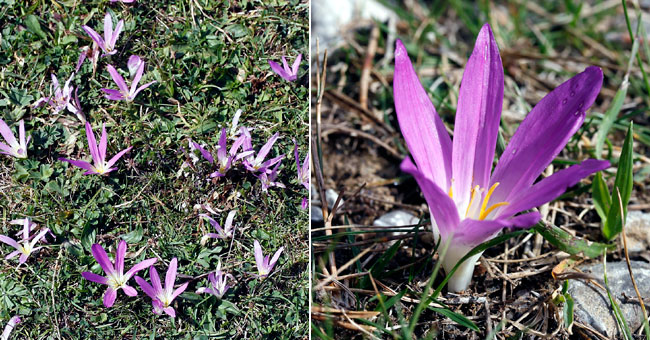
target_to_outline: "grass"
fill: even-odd
[[[104,1],[27,1],[0,0],[0,21],[5,22],[0,40],[0,107],[2,118],[12,127],[22,118],[32,138],[27,161],[0,157],[0,233],[8,236],[18,230],[6,222],[27,215],[56,235],[43,250],[31,256],[27,264],[17,267],[16,259],[0,261],[0,326],[17,313],[24,319],[12,335],[17,338],[119,338],[148,339],[263,338],[299,338],[307,335],[308,261],[307,213],[299,208],[302,197],[308,194],[296,180],[292,138],[296,138],[303,159],[308,145],[307,68],[303,65],[298,82],[288,83],[271,72],[267,60],[279,60],[282,55],[308,54],[308,4],[303,1],[270,1],[216,2],[202,0],[153,2],[141,1],[129,5]],[[28,105],[49,92],[51,72],[63,83],[74,70],[81,47],[92,43],[80,26],[86,24],[100,32],[105,12],[125,21],[125,28],[117,43],[117,55],[101,58],[95,75],[87,61],[73,79],[86,115],[96,131],[103,121],[107,124],[110,155],[131,145],[134,149],[117,163],[119,170],[106,177],[83,176],[81,170],[56,160],[61,157],[89,159],[82,122],[65,110],[56,115],[44,108],[34,109]],[[179,258],[179,282],[192,280],[186,292],[174,304],[178,318],[153,315],[149,298],[141,292],[133,299],[120,292],[113,308],[104,309],[101,299],[105,287],[82,279],[81,271],[102,272],[89,252],[91,243],[99,243],[112,255],[119,239],[128,241],[126,268],[145,258],[158,257],[157,270],[164,273],[171,258]],[[268,194],[261,191],[259,180],[239,167],[220,180],[206,180],[212,170],[203,159],[193,164],[188,147],[189,138],[204,145],[216,146],[221,126],[229,127],[236,109],[244,110],[239,125],[252,128],[253,144],[257,150],[274,132],[281,134],[270,155],[286,154],[279,179],[288,189],[271,188]],[[124,71],[130,54],[137,54],[147,62],[142,82],[157,80],[131,103],[108,101],[99,89],[116,87],[104,67],[109,63]],[[234,242],[211,240],[203,247],[199,239],[212,228],[200,220],[195,205],[207,203],[222,213],[215,218],[221,222],[229,210],[236,209]],[[234,286],[222,300],[194,293],[195,289],[206,285],[205,273],[215,270],[218,262],[237,279]],[[256,271],[252,250],[254,239],[259,239],[266,254],[282,246],[286,247],[272,275],[264,281],[250,275]],[[0,253],[7,254],[10,248],[1,244]],[[138,275],[148,278],[146,269]]]
[[[381,33],[372,41],[372,28],[366,24],[352,25],[342,48],[328,52],[326,83],[312,85],[313,97],[324,91],[322,106],[314,110],[323,114],[313,119],[324,138],[315,137],[325,186],[351,193],[366,185],[358,194],[348,194],[331,223],[320,224],[312,236],[314,290],[312,296],[317,311],[312,316],[312,336],[324,339],[361,338],[517,338],[527,336],[562,338],[598,336],[576,323],[568,322],[572,307],[550,298],[561,290],[561,281],[555,281],[550,273],[560,261],[560,251],[569,252],[576,261],[598,261],[604,250],[608,261],[623,261],[620,243],[603,236],[603,221],[593,206],[595,199],[590,177],[541,210],[545,223],[527,231],[510,232],[492,240],[475,272],[471,288],[460,296],[445,291],[446,273],[437,272],[440,248],[428,236],[429,212],[415,182],[399,170],[399,162],[409,154],[399,130],[394,110],[392,80],[393,65],[382,66],[390,25],[374,21]],[[586,158],[606,158],[614,166],[600,175],[598,184],[604,193],[614,192],[619,164],[634,178],[628,209],[646,209],[648,200],[642,189],[648,185],[650,136],[646,80],[644,76],[650,61],[647,42],[629,38],[637,29],[636,8],[629,3],[625,12],[621,3],[601,2],[594,4],[572,1],[502,1],[496,2],[438,1],[394,5],[384,1],[399,17],[395,36],[404,42],[422,82],[449,131],[452,131],[462,71],[481,25],[489,21],[497,39],[505,70],[505,92],[499,144],[510,138],[527,112],[550,90],[591,64],[603,68],[604,82],[599,97],[588,113],[584,124],[553,163],[555,171]],[[415,226],[372,227],[373,221],[387,212],[398,209],[409,211],[421,220]],[[626,132],[632,121],[634,125],[632,160],[621,156]],[[351,104],[360,102],[362,88],[369,89],[367,110]],[[364,67],[371,67],[369,84],[363,84]],[[564,277],[579,278],[571,266]],[[372,44],[377,43],[376,54],[368,55]],[[564,301],[573,301],[567,292]]]

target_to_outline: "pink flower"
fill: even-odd
[[[21,264],[25,263],[30,255],[43,247],[34,247],[45,235],[50,230],[47,228],[42,229],[36,236],[30,236],[31,228],[34,225],[29,218],[21,219],[23,223],[22,241],[18,242],[8,236],[0,235],[0,241],[16,249],[5,257],[7,259],[11,259],[20,253],[19,263]]]
[[[104,18],[104,39],[94,30],[88,26],[84,25],[82,27],[97,45],[100,49],[104,51],[104,55],[112,55],[116,53],[115,44],[124,25],[124,20],[119,20],[114,31],[111,15],[107,12]]]
[[[188,281],[175,290],[173,289],[177,274],[177,258],[174,257],[171,261],[166,273],[165,282],[165,287],[163,288],[158,274],[154,266],[150,266],[150,274],[151,284],[141,277],[135,275],[135,280],[141,288],[152,300],[153,312],[159,316],[163,312],[174,318],[176,315],[175,311],[171,304],[176,297],[185,291],[189,283]]]
[[[302,58],[302,54],[299,54],[290,68],[284,56],[282,58],[283,68],[278,63],[269,60],[270,67],[274,72],[284,79],[288,81],[293,81],[297,79],[298,69]]]
[[[132,61],[132,56],[129,60],[130,63],[129,68],[138,67],[131,83],[130,89],[123,78],[112,65],[107,65],[107,69],[112,78],[119,89],[119,90],[104,88],[100,89],[106,93],[105,98],[112,100],[120,100],[133,101],[138,93],[156,82],[157,81],[152,81],[141,86],[137,87],[145,68],[145,63],[138,58]]]
[[[254,254],[256,263],[258,270],[257,276],[261,278],[266,278],[270,273],[273,269],[278,259],[284,248],[284,247],[279,248],[271,259],[269,260],[270,255],[264,256],[259,242],[256,239],[254,242]]]
[[[209,287],[201,287],[197,289],[196,293],[199,294],[205,293],[215,295],[220,300],[231,287],[227,282],[228,278],[234,281],[234,277],[230,274],[227,274],[221,271],[221,263],[218,264],[217,270],[213,273],[208,274]]]
[[[19,142],[15,137],[8,125],[0,118],[0,134],[4,139],[7,144],[0,142],[0,154],[3,154],[15,157],[21,159],[27,158],[27,144],[31,141],[31,136],[25,136],[24,120],[19,120]]]
[[[102,124],[102,133],[99,144],[98,146],[93,132],[90,123],[86,122],[85,126],[87,139],[90,151],[94,164],[90,164],[89,162],[78,160],[72,160],[64,158],[59,158],[60,161],[67,162],[77,167],[87,170],[84,174],[85,175],[95,174],[102,175],[109,173],[117,169],[116,167],[112,167],[124,154],[133,148],[129,147],[121,151],[109,160],[106,162],[107,136],[105,126],[105,124]]]

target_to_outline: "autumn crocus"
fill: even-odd
[[[93,256],[106,274],[106,277],[90,272],[83,272],[82,277],[92,282],[103,284],[108,286],[103,297],[103,305],[108,308],[114,304],[118,290],[122,289],[126,295],[133,297],[137,295],[137,291],[132,287],[127,284],[130,278],[136,273],[141,270],[151,266],[158,260],[155,258],[148,259],[136,264],[124,274],[124,262],[127,249],[127,245],[124,240],[120,240],[116,251],[114,263],[110,261],[107,254],[102,246],[98,244],[92,244],[91,251]]]
[[[26,137],[25,133],[24,122],[22,119],[19,122],[19,128],[18,133],[19,139],[17,140],[14,135],[9,126],[5,122],[4,120],[0,119],[0,134],[5,139],[5,143],[0,142],[0,154],[3,154],[15,157],[21,159],[27,158],[27,144],[31,141],[31,136]]]
[[[254,254],[257,267],[258,271],[257,277],[261,278],[265,278],[271,273],[284,248],[285,247],[280,247],[269,261],[270,254],[265,256],[264,257],[260,243],[256,240],[254,242]]]
[[[219,264],[216,271],[208,275],[209,287],[201,287],[197,289],[196,293],[199,294],[205,293],[215,295],[219,299],[221,299],[231,287],[228,283],[229,278],[234,281],[234,277],[230,274],[221,271],[221,262]]]
[[[49,230],[48,228],[42,229],[38,234],[30,236],[32,226],[34,226],[30,219],[26,218],[22,220],[23,224],[22,240],[19,242],[7,236],[0,235],[0,241],[16,249],[5,257],[6,259],[10,259],[20,254],[19,261],[20,264],[25,263],[31,254],[42,248],[43,247],[35,247],[38,242],[42,239]]]
[[[297,79],[298,71],[299,66],[302,58],[302,54],[299,54],[290,68],[285,57],[283,55],[282,60],[283,65],[282,67],[277,63],[270,60],[268,61],[271,68],[274,72],[284,79],[288,81],[293,81]]]
[[[232,166],[233,162],[254,153],[255,152],[251,150],[238,153],[238,152],[246,137],[242,135],[234,141],[229,151],[227,149],[227,133],[226,128],[223,128],[221,132],[217,154],[217,165],[218,167],[216,171],[210,174],[210,177],[223,177]],[[214,164],[215,160],[211,153],[200,145],[192,141],[190,141],[192,145],[195,149],[199,150],[202,155],[210,164]]]
[[[124,20],[119,20],[114,30],[111,15],[108,13],[106,13],[104,19],[104,39],[94,30],[86,25],[81,26],[85,31],[92,39],[97,45],[104,53],[104,55],[112,55],[116,53],[115,46],[117,40],[121,32],[124,25]]]
[[[255,156],[253,152],[243,158],[243,163],[246,169],[252,172],[265,172],[270,173],[271,171],[270,167],[281,161],[284,157],[284,154],[265,161],[266,157],[271,150],[274,144],[279,137],[279,133],[275,133],[256,154]],[[243,150],[248,151],[253,150],[252,143],[252,138],[248,130],[242,126],[241,131],[244,138],[243,143]]]
[[[262,191],[265,192],[271,187],[285,188],[285,185],[277,180],[278,174],[278,170],[281,164],[281,160],[271,169],[269,173],[265,172],[261,172],[255,176],[260,180],[262,187]]]
[[[173,258],[170,262],[165,279],[165,287],[163,288],[158,274],[154,266],[150,266],[150,274],[151,284],[141,277],[135,275],[135,280],[141,288],[152,300],[153,312],[159,316],[163,312],[174,318],[176,315],[175,311],[171,304],[176,297],[185,291],[189,283],[189,282],[184,283],[175,290],[173,289],[177,274],[177,258]]]
[[[106,93],[105,97],[110,100],[118,100],[133,101],[138,93],[157,81],[152,81],[141,86],[137,87],[145,68],[145,63],[142,61],[138,64],[136,72],[131,82],[131,88],[128,87],[124,79],[112,65],[107,65],[107,69],[112,78],[119,89],[112,89],[102,88],[101,90]]]
[[[61,87],[55,74],[52,72],[51,77],[52,83],[50,91],[50,96],[41,98],[33,103],[32,107],[36,108],[41,106],[47,104],[52,108],[54,115],[67,108],[71,113],[76,113],[76,109],[70,103],[74,87],[70,85],[70,83],[74,76],[74,72],[65,83],[63,87]]]
[[[17,325],[21,322],[21,318],[18,316],[13,316],[10,320],[5,327],[1,336],[0,335],[0,340],[8,340],[11,333],[15,327]]]
[[[296,141],[294,138],[294,152],[295,160],[297,171],[297,177],[299,182],[309,191],[309,179],[310,175],[309,170],[309,153],[306,155],[301,168],[298,150],[298,146]],[[307,208],[308,200],[305,196],[302,201],[302,205],[301,206],[303,210]]]
[[[415,177],[429,206],[434,236],[449,246],[442,263],[447,272],[474,247],[494,237],[504,228],[526,228],[535,224],[542,218],[537,211],[525,212],[556,198],[589,174],[609,167],[608,161],[586,160],[535,183],[542,172],[560,152],[585,119],[585,111],[593,104],[601,87],[603,75],[599,68],[591,67],[562,84],[542,99],[527,116],[514,134],[493,171],[492,167],[502,106],[504,81],[503,69],[497,45],[490,28],[486,23],[479,33],[474,50],[467,63],[459,93],[453,142],[421,83],[420,83],[402,42],[397,40],[395,55],[394,100],[400,127],[415,163],[408,158],[403,161],[402,169]],[[457,292],[466,289],[469,285],[475,264],[481,254],[477,254],[463,263],[447,283],[449,291]]]
[[[86,122],[85,126],[87,139],[90,151],[94,164],[80,160],[72,160],[64,158],[59,158],[60,161],[68,162],[77,167],[87,170],[84,175],[96,174],[101,175],[107,174],[117,169],[118,168],[112,166],[127,152],[133,147],[129,147],[119,152],[109,160],[106,162],[107,136],[105,124],[102,124],[102,133],[99,145],[97,143],[93,132],[90,123]]]
[[[233,221],[236,211],[230,211],[227,216],[223,228],[219,225],[219,223],[207,214],[200,214],[199,216],[205,219],[213,226],[217,233],[209,233],[203,236],[201,241],[202,245],[208,238],[223,239],[232,238],[234,235],[234,230]]]

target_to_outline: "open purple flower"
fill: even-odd
[[[278,170],[281,164],[281,159],[269,173],[265,172],[262,172],[256,175],[260,181],[262,186],[262,191],[267,192],[270,187],[274,187],[285,188],[285,185],[277,180],[278,174]]]
[[[67,162],[77,167],[87,170],[84,175],[96,174],[101,175],[107,174],[117,169],[117,167],[112,167],[124,154],[132,149],[132,146],[119,152],[113,157],[106,162],[107,136],[105,124],[102,124],[102,133],[99,145],[97,145],[96,139],[89,122],[86,122],[85,126],[87,139],[90,151],[94,164],[94,165],[88,162],[79,160],[72,160],[64,158],[59,158],[60,161]]]
[[[290,68],[285,57],[283,55],[282,60],[283,65],[282,67],[277,63],[270,60],[268,61],[271,68],[274,72],[284,79],[288,81],[293,81],[297,79],[298,69],[302,58],[302,54],[299,54]]]
[[[104,19],[104,39],[94,30],[86,25],[81,26],[103,52],[104,50],[104,55],[112,55],[116,53],[115,44],[124,25],[124,20],[119,20],[114,30],[111,15],[108,13],[106,13]]]
[[[0,235],[0,241],[16,249],[5,257],[6,259],[10,259],[20,254],[19,263],[21,264],[25,263],[31,254],[42,248],[43,247],[34,247],[45,235],[49,230],[48,228],[44,228],[37,235],[30,235],[32,228],[35,224],[28,218],[24,218],[26,219],[12,221],[12,222],[21,221],[23,222],[22,241],[18,242],[8,236]]]
[[[227,150],[227,133],[226,128],[223,128],[220,136],[219,145],[217,152],[217,162],[218,170],[210,174],[210,177],[223,177],[231,167],[234,162],[242,158],[250,155],[255,152],[251,150],[238,153],[238,151],[244,142],[245,136],[242,135],[234,141],[229,152]],[[199,150],[203,157],[212,164],[214,164],[214,158],[211,153],[197,143],[190,141],[193,147]]]
[[[8,125],[3,121],[5,120],[0,119],[0,134],[4,139],[7,144],[0,142],[0,154],[3,154],[15,157],[21,159],[27,158],[27,144],[31,141],[31,136],[26,137],[25,133],[24,122],[22,119],[19,122],[19,140],[16,139],[13,133]]]
[[[17,325],[21,322],[21,318],[18,316],[13,316],[10,320],[5,327],[1,336],[0,335],[0,340],[8,340],[11,333],[15,327]]]
[[[176,297],[186,290],[189,282],[184,283],[174,291],[174,285],[177,274],[177,258],[174,257],[170,262],[165,279],[165,287],[163,288],[158,274],[154,266],[150,266],[150,274],[151,284],[141,277],[135,275],[135,280],[141,288],[152,300],[153,312],[159,316],[163,312],[174,318],[176,315],[175,311],[171,304]]]
[[[100,89],[106,93],[105,98],[112,100],[123,100],[130,101],[134,100],[137,94],[157,81],[152,81],[137,88],[137,86],[142,77],[144,70],[145,64],[142,60],[138,65],[137,70],[131,82],[131,88],[128,87],[124,79],[111,64],[107,65],[107,70],[120,90],[104,88]]]
[[[50,96],[41,98],[31,105],[35,108],[47,104],[53,109],[53,113],[56,114],[67,108],[71,113],[76,113],[76,108],[69,103],[72,98],[72,94],[74,87],[69,85],[74,76],[74,72],[65,83],[63,87],[61,87],[55,74],[53,72],[51,75],[52,82],[52,86],[50,90]]]
[[[473,53],[467,63],[460,89],[456,117],[453,142],[419,81],[403,44],[398,39],[395,53],[394,100],[399,124],[415,164],[408,158],[403,161],[401,169],[413,175],[421,189],[430,209],[434,237],[441,238],[443,244],[451,242],[442,265],[448,272],[473,247],[494,237],[504,228],[525,228],[533,225],[541,219],[539,212],[525,212],[558,197],[568,188],[590,174],[608,167],[608,161],[587,160],[578,165],[574,165],[536,183],[536,179],[562,149],[584,121],[585,113],[597,97],[604,77],[600,68],[591,67],[562,84],[541,100],[527,116],[518,128],[493,171],[492,169],[503,98],[504,76],[498,48],[490,28],[486,23],[479,33]],[[461,291],[468,287],[475,264],[481,254],[477,254],[463,263],[448,282],[449,291]]]
[[[256,264],[258,269],[258,273],[256,276],[260,278],[265,278],[271,273],[284,248],[285,247],[280,247],[276,252],[273,257],[269,260],[270,255],[264,256],[259,242],[256,239],[254,242],[254,253]]]
[[[197,289],[196,293],[199,294],[205,293],[215,295],[219,299],[221,299],[231,287],[227,282],[229,277],[233,282],[235,279],[231,274],[227,274],[221,271],[221,263],[219,263],[216,271],[208,275],[209,287],[201,287]]]
[[[252,172],[265,172],[270,173],[271,171],[270,167],[279,162],[284,158],[284,154],[271,159],[263,161],[271,150],[274,144],[279,137],[279,133],[275,133],[258,152],[255,157],[253,152],[244,157],[243,163],[246,169]],[[244,126],[241,129],[243,139],[243,147],[244,151],[249,151],[253,150],[252,143],[252,138],[248,130]]]
[[[107,254],[102,246],[98,244],[93,244],[91,248],[92,254],[95,259],[99,264],[106,274],[106,277],[90,272],[83,272],[82,277],[87,280],[108,286],[103,297],[103,305],[108,308],[114,304],[118,290],[122,289],[126,295],[133,297],[137,295],[137,291],[132,287],[127,284],[130,278],[136,273],[141,270],[151,266],[158,260],[155,258],[147,259],[137,264],[124,274],[124,261],[127,248],[127,244],[124,240],[120,240],[116,251],[114,263],[110,261]]]
[[[234,230],[233,221],[236,211],[233,210],[228,213],[223,229],[219,224],[219,223],[207,214],[200,214],[199,216],[206,219],[214,228],[218,233],[209,233],[203,236],[201,243],[204,244],[208,238],[223,239],[232,238],[234,235]]]

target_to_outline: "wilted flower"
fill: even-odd
[[[284,248],[285,247],[280,247],[269,261],[269,256],[271,255],[264,256],[259,242],[256,239],[254,242],[254,254],[256,263],[258,270],[258,277],[262,278],[266,278],[270,273],[273,269],[278,259]]]
[[[135,276],[136,281],[144,292],[152,299],[153,311],[156,314],[160,315],[163,311],[171,317],[175,317],[176,315],[175,311],[171,304],[176,297],[186,290],[189,282],[184,283],[174,291],[174,285],[177,274],[177,258],[174,257],[171,261],[166,274],[165,281],[165,287],[163,288],[161,284],[160,278],[154,266],[150,266],[150,272],[151,286],[146,280],[139,276]]]
[[[270,67],[273,71],[284,79],[288,81],[293,81],[297,79],[298,69],[302,58],[302,54],[299,54],[290,68],[284,56],[282,58],[283,68],[277,63],[273,61],[269,60]]]
[[[31,141],[31,136],[25,136],[24,120],[23,122],[22,118],[19,122],[19,142],[15,137],[13,133],[7,124],[0,118],[0,135],[2,135],[4,139],[7,144],[1,143],[0,141],[0,153],[22,159],[27,158],[27,144]]]
[[[91,62],[94,75],[95,73],[99,57],[99,53],[100,49],[96,42],[93,41],[93,44],[90,46],[85,46],[80,49],[81,52],[74,72],[79,72],[80,68],[83,63],[87,57]]]
[[[98,146],[93,132],[90,123],[87,121],[85,126],[87,139],[90,151],[94,164],[90,164],[89,162],[78,160],[72,160],[64,158],[59,158],[60,161],[68,162],[77,167],[87,170],[84,174],[85,175],[95,174],[102,175],[109,173],[117,169],[116,167],[112,168],[112,167],[124,154],[133,148],[129,147],[121,151],[113,157],[107,162],[106,159],[107,139],[107,135],[105,127],[105,124],[102,124],[102,133],[99,144]]]
[[[56,114],[65,109],[68,108],[69,111],[73,113],[77,113],[77,109],[69,103],[72,96],[73,86],[70,86],[70,83],[74,76],[74,72],[66,82],[63,87],[60,87],[58,80],[54,73],[51,74],[52,84],[51,93],[50,97],[45,97],[41,98],[35,102],[32,106],[35,108],[39,107],[45,104],[47,104],[53,109],[53,113]],[[52,88],[54,89],[52,92]]]
[[[206,219],[215,229],[218,233],[209,233],[203,236],[201,242],[203,245],[208,238],[222,239],[231,238],[234,236],[234,230],[233,221],[236,211],[233,210],[228,213],[223,229],[213,218],[206,214],[200,214],[199,216]]]
[[[227,274],[221,271],[221,263],[219,263],[215,272],[208,275],[209,287],[201,287],[197,289],[196,293],[199,294],[205,293],[215,295],[218,299],[222,298],[231,286],[227,284],[227,279],[229,278],[234,281],[234,277],[230,274]]]
[[[123,290],[125,294],[132,297],[137,295],[137,291],[132,287],[127,284],[128,280],[136,273],[141,270],[151,266],[158,260],[155,258],[147,259],[137,264],[124,274],[124,261],[127,248],[127,244],[124,240],[120,240],[116,251],[114,263],[110,261],[107,254],[102,246],[94,243],[91,247],[92,254],[103,270],[106,274],[106,277],[90,272],[82,272],[83,278],[92,282],[103,284],[108,286],[103,297],[103,305],[108,308],[113,305],[119,289]]]
[[[18,316],[13,316],[10,320],[5,327],[3,332],[1,336],[0,335],[0,340],[8,340],[11,333],[15,327],[17,325],[21,322],[21,318]]]
[[[279,137],[279,133],[275,133],[258,152],[256,157],[253,152],[245,157],[243,163],[246,169],[252,172],[271,172],[271,166],[281,161],[284,157],[284,154],[266,161],[264,161],[265,158],[271,150],[273,145]],[[243,143],[243,147],[244,151],[253,151],[252,142],[252,137],[246,128],[242,126],[241,131],[244,138]]]
[[[32,226],[34,225],[29,218],[26,218],[22,220],[23,224],[22,239],[19,243],[8,236],[0,235],[0,241],[16,249],[5,257],[6,259],[10,259],[20,254],[19,263],[21,264],[25,263],[30,255],[43,247],[34,247],[45,235],[50,230],[47,228],[42,229],[36,236],[30,236]]]
[[[94,30],[86,25],[81,26],[86,32],[99,47],[100,49],[104,51],[104,55],[112,55],[116,53],[115,44],[124,25],[124,20],[119,20],[114,30],[111,15],[108,13],[106,13],[104,19],[104,39]]]
[[[284,184],[278,181],[276,181],[278,176],[278,170],[281,164],[281,159],[269,173],[265,172],[262,172],[255,176],[260,180],[262,187],[262,191],[265,192],[271,187],[285,188]]]
[[[137,69],[132,81],[130,89],[123,78],[112,65],[107,65],[107,70],[118,87],[119,90],[104,88],[100,89],[106,93],[105,98],[112,100],[123,100],[130,101],[134,100],[137,94],[157,81],[152,81],[141,86],[137,87],[144,71],[145,63],[141,60],[137,65]],[[134,66],[133,64],[128,67]]]
[[[596,67],[590,67],[558,87],[541,100],[523,121],[503,153],[494,171],[492,169],[503,98],[503,69],[497,45],[487,23],[480,31],[474,50],[467,64],[460,88],[454,133],[453,144],[416,74],[401,40],[397,42],[395,54],[394,99],[399,124],[415,164],[408,157],[402,164],[402,169],[415,177],[429,205],[434,236],[442,239],[443,244],[451,242],[441,263],[448,272],[474,247],[494,237],[504,228],[525,228],[536,224],[542,216],[536,211],[519,214],[553,200],[584,177],[609,166],[607,161],[588,160],[563,170],[534,184],[535,180],[562,149],[584,121],[585,111],[591,106],[599,92],[603,78],[602,71]],[[468,288],[475,264],[481,254],[477,254],[463,263],[449,280],[448,291],[460,291]]]

